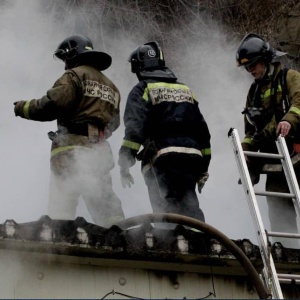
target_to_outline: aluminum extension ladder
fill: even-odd
[[[300,238],[300,234],[277,232],[267,232],[264,227],[258,205],[256,195],[274,197],[278,196],[292,199],[298,218],[300,215],[300,193],[294,170],[286,144],[285,139],[280,135],[276,141],[276,144],[279,154],[274,154],[257,152],[243,151],[238,133],[236,129],[232,128],[228,131],[228,136],[231,140],[236,161],[238,166],[242,184],[246,195],[253,222],[256,230],[260,252],[261,254],[264,266],[261,276],[266,286],[273,298],[278,299],[284,299],[281,288],[280,283],[287,283],[296,280],[299,284],[300,275],[284,274],[278,274],[272,257],[268,241],[268,237]],[[256,192],[251,181],[249,172],[244,155],[269,159],[280,160],[289,188],[290,193],[264,192]]]

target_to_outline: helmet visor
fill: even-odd
[[[64,61],[66,58],[66,51],[61,49],[59,49],[55,51],[53,55],[53,56],[55,60],[60,60]]]
[[[261,60],[262,62],[262,58],[260,57],[258,57],[256,58],[244,63],[244,64],[241,65],[245,67],[244,68],[248,71],[252,68],[256,66]]]
[[[77,46],[71,49],[58,49],[55,51],[53,57],[63,61],[68,60],[74,59],[78,53],[77,49],[79,48]]]

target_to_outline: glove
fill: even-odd
[[[22,116],[23,108],[25,101],[19,101],[12,103],[16,106],[14,106],[14,110],[15,116]]]
[[[201,193],[204,186],[209,177],[208,171],[207,173],[206,171],[205,174],[204,172],[200,178],[197,183],[198,187],[198,192]]]
[[[121,179],[121,183],[124,189],[127,185],[129,188],[134,184],[134,180],[131,174],[130,173],[128,168],[121,168],[120,171]]]
[[[122,145],[119,151],[119,156],[118,163],[122,170],[123,169],[128,169],[133,166],[136,162],[136,156],[138,151],[134,149],[133,149],[123,146]]]
[[[20,102],[16,102],[12,103],[14,104],[14,110],[15,116],[19,116],[20,115],[19,112]]]

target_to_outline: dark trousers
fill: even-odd
[[[152,166],[151,162],[147,167],[147,170],[144,174],[145,183],[146,183],[152,208],[154,213],[171,213],[189,216],[204,222],[205,220],[203,212],[200,208],[198,198],[196,192],[196,184],[201,173],[201,160],[198,158],[182,156],[184,157],[164,157],[156,160]]]

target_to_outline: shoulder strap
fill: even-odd
[[[250,100],[250,106],[259,107],[261,107],[261,101],[259,91],[258,92],[259,87],[257,83],[255,82],[254,81],[251,85],[249,92]]]
[[[282,96],[284,108],[284,112],[286,112],[288,111],[290,107],[290,103],[288,95],[287,78],[286,80],[288,70],[289,70],[288,68],[284,68],[280,77],[280,82],[282,89]]]

